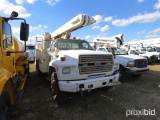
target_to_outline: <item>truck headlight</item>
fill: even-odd
[[[119,68],[119,63],[114,63],[114,70],[118,70]]]
[[[62,70],[62,74],[69,74],[70,72],[70,67],[63,67]]]
[[[134,67],[134,61],[130,62],[128,62],[127,65],[127,67]]]

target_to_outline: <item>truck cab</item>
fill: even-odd
[[[113,47],[99,47],[95,50],[98,51],[103,51],[112,53],[115,57],[115,59],[119,62],[120,66],[120,80],[122,81],[126,79],[126,74],[128,74],[134,76],[139,76],[143,74],[147,71],[149,70],[148,62],[146,58],[135,55],[128,55],[126,52],[119,48]]]

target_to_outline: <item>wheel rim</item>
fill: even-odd
[[[55,79],[52,79],[51,82],[51,86],[52,94],[55,96],[57,96],[57,93],[58,87]]]

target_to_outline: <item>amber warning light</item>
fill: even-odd
[[[67,59],[65,57],[61,57],[60,59],[61,61],[65,61]]]

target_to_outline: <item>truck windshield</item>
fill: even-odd
[[[36,48],[33,46],[26,46],[26,48],[27,50]]]
[[[149,52],[153,52],[154,51],[152,47],[147,47],[147,51]]]
[[[143,53],[137,50],[135,51],[139,54],[143,54]]]
[[[55,44],[56,47],[60,50],[77,50],[81,49],[86,50],[93,50],[89,43],[87,41],[83,40],[77,40],[67,39],[69,40],[63,39],[65,40],[62,39],[60,40],[58,40]]]
[[[108,51],[112,52],[112,54],[117,55],[127,55],[127,53],[121,49],[119,48],[107,48]]]

